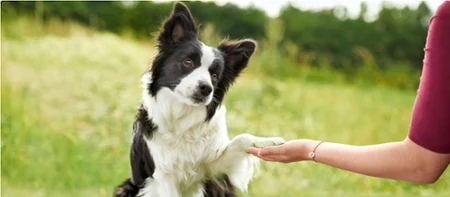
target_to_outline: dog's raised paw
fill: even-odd
[[[279,137],[269,137],[267,138],[259,138],[255,140],[252,144],[253,147],[261,148],[270,146],[274,146],[281,145],[285,143],[285,140],[283,138]]]

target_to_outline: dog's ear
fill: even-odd
[[[237,41],[229,40],[225,40],[220,43],[218,47],[219,51],[223,54],[225,67],[221,77],[214,92],[214,98],[212,102],[208,105],[207,110],[207,116],[206,120],[210,120],[213,116],[217,108],[222,101],[225,94],[234,81],[238,76],[243,69],[247,66],[249,59],[255,50],[256,46],[256,41],[249,39],[245,39]]]
[[[234,70],[237,74],[243,69],[246,67],[249,59],[255,50],[256,48],[256,41],[249,39],[245,39],[239,41],[225,40],[220,43],[218,47],[219,50],[223,53],[225,62],[225,69],[229,69],[230,68]]]
[[[158,39],[160,45],[176,45],[183,41],[192,39],[197,38],[197,29],[196,24],[187,6],[183,3],[177,2],[174,6],[171,14],[169,18],[164,22],[161,33]]]

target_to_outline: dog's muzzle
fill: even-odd
[[[208,84],[203,82],[199,82],[193,95],[192,96],[193,101],[196,103],[203,103],[207,101],[209,97],[213,90],[213,88],[212,86]]]

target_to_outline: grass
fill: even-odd
[[[34,36],[15,30],[13,36],[2,36],[1,132],[2,162],[1,179],[3,195],[7,197],[36,196],[110,196],[114,187],[129,175],[128,149],[133,119],[141,94],[139,78],[155,52],[150,44],[122,38],[112,34],[95,32],[83,33],[66,32],[62,34],[47,34]],[[263,136],[281,136],[286,139],[309,138],[360,145],[385,142],[403,139],[407,133],[415,92],[398,90],[384,87],[362,87],[342,84],[338,79],[319,83],[309,77],[319,74],[306,75],[299,70],[284,79],[282,75],[293,69],[273,64],[268,49],[261,47],[249,67],[229,93],[226,99],[228,124],[230,136],[245,132]],[[446,172],[436,184],[426,186],[362,176],[311,162],[284,164],[262,162],[261,173],[251,184],[248,196],[378,196],[422,196],[445,197],[450,193],[450,171]],[[272,69],[287,70],[274,76],[265,68],[271,62]],[[328,73],[327,78],[333,77],[333,73]]]

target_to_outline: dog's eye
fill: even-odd
[[[218,76],[216,75],[218,74],[212,74],[212,79],[215,81],[217,81]]]
[[[193,64],[192,60],[188,58],[189,59],[185,59],[183,62],[184,66],[188,67],[189,68],[193,66]]]

